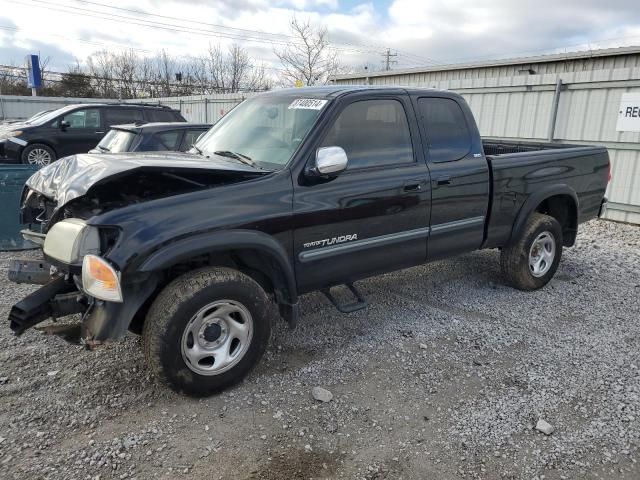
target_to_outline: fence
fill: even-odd
[[[157,103],[169,106],[180,111],[188,121],[202,123],[215,123],[239,103],[246,98],[256,95],[256,93],[236,93],[232,94],[226,94],[204,95],[177,97],[167,97],[150,99],[145,101],[151,103]],[[135,102],[140,100],[129,100],[129,102]]]

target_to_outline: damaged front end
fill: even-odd
[[[43,330],[92,346],[124,336],[129,328],[142,323],[138,317],[144,313],[143,306],[157,288],[160,281],[154,273],[120,271],[125,267],[111,260],[110,253],[117,246],[122,233],[118,225],[102,225],[101,214],[141,203],[248,180],[266,173],[221,159],[208,160],[175,153],[168,155],[123,156],[119,155],[79,155],[65,158],[42,169],[29,179],[22,198],[21,211],[22,222],[31,226],[21,233],[42,246],[44,260],[15,260],[8,277],[18,283],[36,283],[44,286],[13,306],[9,314],[10,328],[18,335],[50,318],[55,320],[69,315],[81,314],[81,322],[71,327],[48,326]]]
[[[109,261],[102,257],[117,238],[117,231],[113,229],[102,229],[89,225],[83,219],[71,218],[62,220],[51,226],[44,240],[43,253],[46,261],[18,260],[13,262],[9,277],[19,283],[35,283],[44,285],[12,307],[9,315],[10,327],[16,335],[20,335],[30,328],[50,318],[54,320],[74,314],[82,314],[80,324],[70,327],[75,335],[69,335],[69,328],[45,328],[50,333],[55,333],[75,342],[83,341],[88,345],[120,337],[126,332],[127,322],[124,327],[118,322],[107,322],[105,312],[110,312],[112,317],[123,316],[131,307],[135,309],[128,318],[130,320],[141,303],[136,301],[137,294],[144,290],[152,291],[156,282],[147,280],[141,289],[142,279],[129,278],[126,286],[122,284],[120,272]],[[127,306],[123,305],[125,291],[128,296]]]

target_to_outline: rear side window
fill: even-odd
[[[146,112],[148,118],[150,122],[166,122],[185,121],[176,111],[165,109],[148,109]]]
[[[182,132],[178,130],[173,130],[154,134],[141,143],[141,144],[137,149],[137,151],[173,151],[178,150],[178,142]]]
[[[108,107],[104,109],[104,111],[107,125],[111,126],[112,125],[125,124],[139,122],[143,122],[143,116],[142,112],[138,109],[130,108],[108,108]]]
[[[135,133],[121,130],[110,130],[100,142],[98,145],[98,149],[104,151],[114,153],[128,152],[131,145],[136,136]]]
[[[83,109],[74,111],[65,115],[62,119],[70,125],[66,128],[75,129],[82,129],[99,128],[101,127],[100,112],[98,109],[91,108],[89,109]],[[58,127],[58,121],[53,125]]]
[[[467,155],[471,149],[471,141],[472,137],[466,122],[464,114],[459,104],[453,100],[445,98],[419,98],[418,104],[428,143],[430,161],[443,162],[459,160]]]
[[[398,100],[367,100],[355,102],[349,105],[341,112],[322,143],[322,146],[338,146],[344,149],[348,158],[348,169],[378,166],[404,164],[413,162],[414,158],[408,122],[404,108]]]
[[[180,150],[185,151],[189,150],[196,142],[199,136],[203,134],[207,130],[201,129],[196,130],[186,130],[184,136]]]

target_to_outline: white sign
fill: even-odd
[[[327,102],[327,100],[315,99],[296,99],[289,105],[288,109],[307,109],[318,110],[322,109]]]
[[[617,131],[640,132],[640,92],[631,92],[629,93],[623,93],[621,100],[616,128]]]

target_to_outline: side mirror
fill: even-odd
[[[348,158],[343,148],[338,146],[331,146],[329,147],[321,147],[316,152],[316,157],[315,166],[311,169],[311,173],[319,176],[326,175],[335,175],[345,170],[348,163]]]
[[[61,130],[66,130],[70,125],[70,123],[69,122],[65,120],[61,120],[60,125]]]

